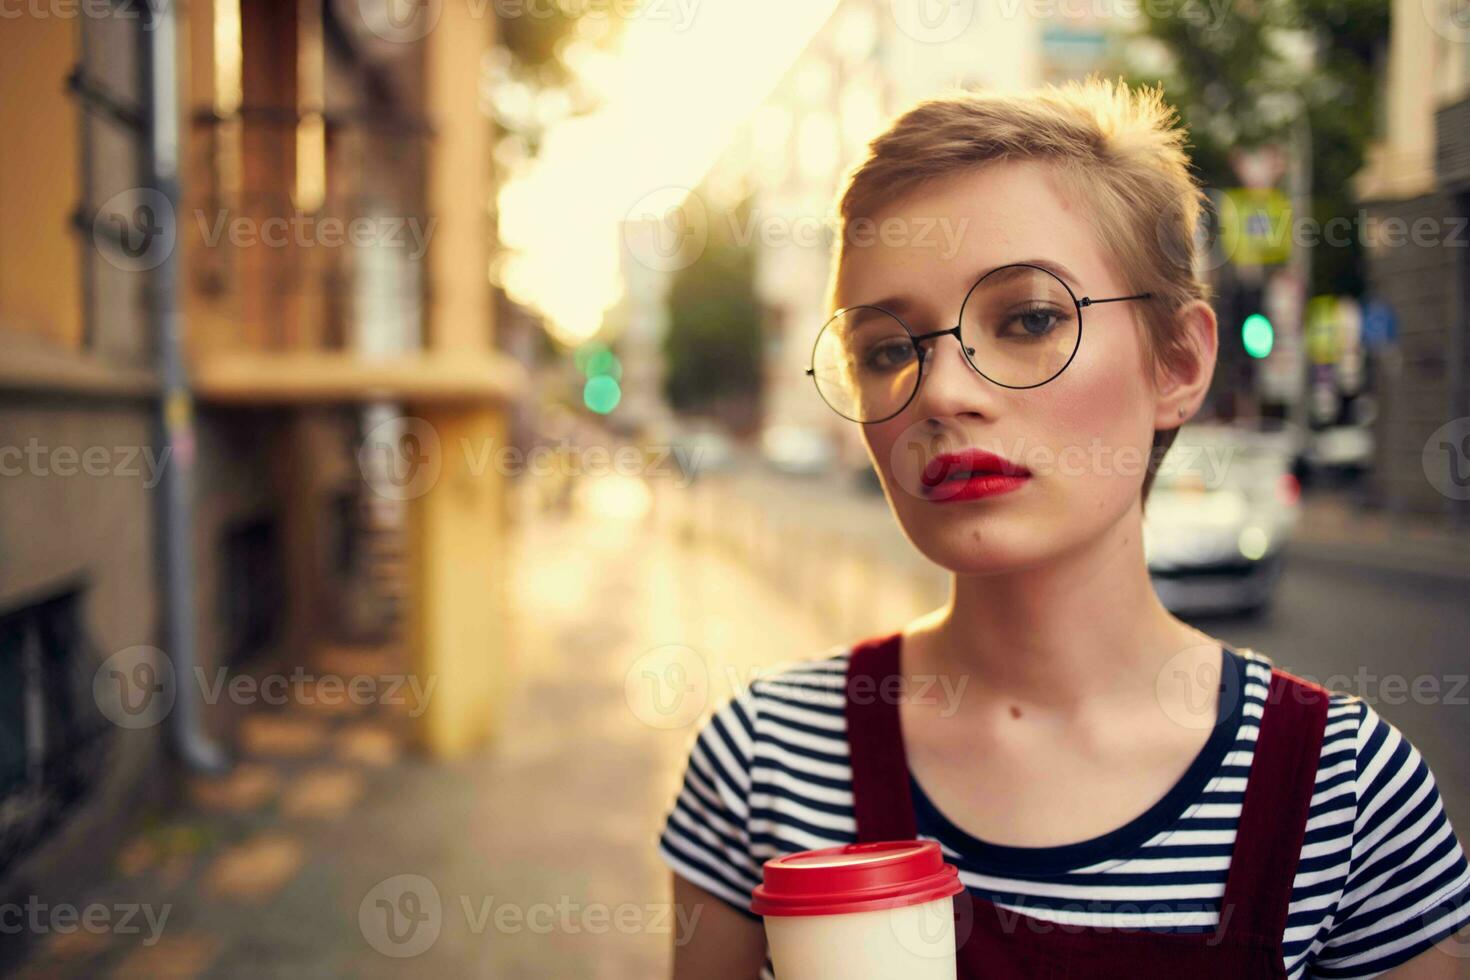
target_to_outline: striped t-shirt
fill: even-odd
[[[1360,698],[1334,692],[1282,945],[1289,977],[1371,977],[1411,959],[1470,922],[1470,868],[1443,809],[1432,773],[1414,746]],[[1253,652],[1225,650],[1219,720],[1200,755],[1166,796],[1129,824],[1093,840],[1055,847],[1008,847],[979,840],[954,825],[929,801],[918,781],[910,780],[919,837],[937,841],[969,891],[1001,907],[1039,919],[1088,926],[1208,932],[1216,927],[1240,810],[1270,679],[1271,660]],[[821,659],[766,673],[719,707],[696,733],[680,792],[664,823],[658,851],[674,872],[754,917],[747,907],[765,860],[782,854],[849,843],[856,839],[843,695],[849,649],[841,648]]]

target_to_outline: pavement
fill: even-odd
[[[61,918],[48,908],[28,928],[32,953],[16,976],[56,978],[271,978],[342,977],[647,978],[666,975],[671,944],[680,925],[669,909],[669,876],[654,852],[663,814],[674,798],[696,722],[728,692],[766,666],[821,650],[835,640],[807,610],[713,544],[681,540],[640,480],[612,477],[579,487],[578,506],[568,515],[523,514],[514,541],[513,695],[492,746],[456,762],[430,763],[407,749],[409,718],[382,704],[327,707],[300,697],[278,708],[252,709],[240,727],[239,762],[226,778],[189,780],[179,802],[136,817],[137,833]],[[328,650],[311,665],[317,672],[381,677],[403,668],[393,650]],[[99,929],[77,927],[90,913]]]
[[[1310,493],[1302,501],[1301,519],[1292,542],[1293,554],[1311,560],[1374,566],[1384,570],[1432,575],[1470,581],[1470,528],[1451,530],[1444,521],[1427,515],[1397,514],[1365,509],[1340,496]]]

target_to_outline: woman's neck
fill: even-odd
[[[968,676],[986,695],[1070,713],[1103,703],[1113,708],[1135,702],[1157,702],[1161,672],[1178,667],[1192,676],[1218,662],[1218,646],[1206,636],[1180,622],[1163,608],[1150,583],[1141,543],[1141,509],[1136,507],[1101,535],[1066,554],[1029,568],[992,575],[954,575],[948,604],[915,622],[910,629],[923,634],[922,652],[905,668]]]

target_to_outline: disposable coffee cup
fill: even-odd
[[[777,980],[956,980],[953,896],[963,890],[955,865],[945,864],[937,842],[906,840],[854,844],[789,854],[764,862],[762,883],[753,890],[750,911],[763,916],[770,954]]]

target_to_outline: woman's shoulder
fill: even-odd
[[[1318,678],[1252,650],[1236,648],[1243,677],[1244,710],[1234,763],[1249,766],[1263,712],[1271,709],[1268,691],[1274,670],[1327,691],[1328,709],[1309,812],[1307,835],[1295,881],[1288,932],[1296,936],[1293,960],[1310,963],[1313,975],[1364,977],[1381,974],[1421,953],[1470,920],[1470,867],[1445,810],[1433,771],[1409,737],[1377,709],[1380,704],[1392,715],[1394,689],[1377,678],[1336,673]]]
[[[1280,672],[1288,683],[1304,685],[1311,689],[1320,688],[1328,694],[1328,736],[1340,735],[1345,729],[1342,723],[1349,718],[1361,722],[1365,716],[1366,702],[1358,695],[1341,689],[1346,685],[1335,683],[1347,679],[1340,675],[1319,680],[1309,674],[1295,670],[1289,665],[1279,664],[1273,657],[1251,648],[1226,646],[1226,650],[1239,658],[1245,682],[1243,694],[1247,704],[1258,718],[1270,698],[1270,686],[1274,672]]]
[[[850,645],[839,643],[811,657],[779,663],[755,671],[748,686],[750,697],[757,703],[767,702],[800,706],[835,706],[841,708],[848,664],[853,649]]]
[[[1356,843],[1382,835],[1387,827],[1403,822],[1431,818],[1429,822],[1447,829],[1433,769],[1407,734],[1376,708],[1375,700],[1391,706],[1384,689],[1358,692],[1344,689],[1365,683],[1360,679],[1337,673],[1320,679],[1290,669],[1257,652],[1241,650],[1248,678],[1246,698],[1257,716],[1265,707],[1273,667],[1293,678],[1326,690],[1328,697],[1328,710],[1319,759],[1313,809],[1314,816],[1322,809],[1347,810],[1340,818],[1350,818]]]
[[[804,728],[819,733],[838,733],[844,724],[845,678],[852,645],[841,644],[819,651],[811,657],[784,661],[752,669],[715,707],[702,727],[703,731],[738,731],[747,757],[753,755],[756,744],[772,737],[779,739]]]

